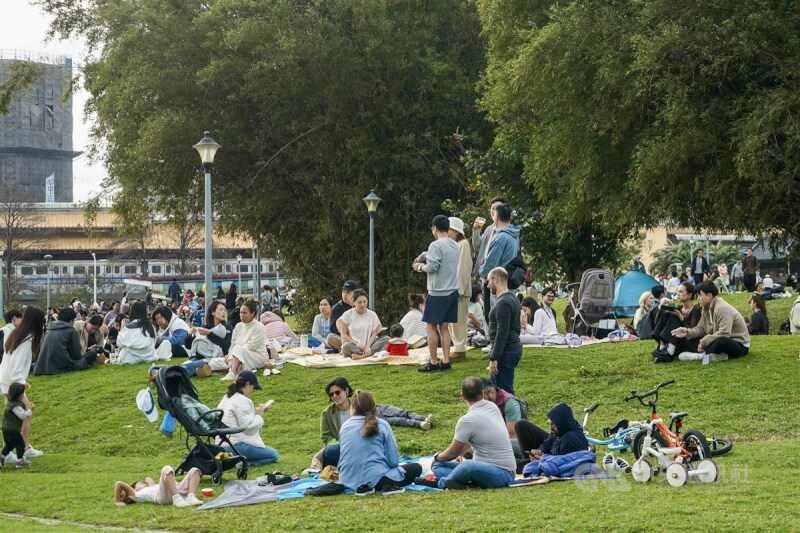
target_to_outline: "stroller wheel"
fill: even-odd
[[[242,463],[237,469],[237,479],[242,480],[246,480],[248,471],[247,473],[248,468],[246,463]]]
[[[216,485],[220,485],[222,481],[222,474],[218,472],[214,472],[213,474],[212,472],[211,478],[212,484]]]

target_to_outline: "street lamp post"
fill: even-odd
[[[243,292],[241,276],[241,265],[242,255],[238,253],[236,257],[237,261],[238,285],[239,292]]]
[[[97,306],[97,262],[96,255],[94,252],[90,252],[93,258],[93,304]],[[49,266],[48,269],[49,271]]]
[[[51,298],[50,300],[50,289],[51,269],[51,265],[52,255],[47,254],[43,256],[47,263],[46,300],[46,309],[49,314]]]
[[[369,261],[369,308],[374,311],[375,305],[375,296],[374,292],[375,288],[374,242],[375,222],[376,212],[379,204],[382,200],[376,195],[374,190],[371,190],[369,195],[363,198],[368,210],[370,221],[370,238]]]
[[[200,155],[205,175],[204,187],[205,227],[205,271],[204,275],[206,296],[208,302],[208,294],[212,289],[212,216],[211,193],[211,176],[213,163],[216,152],[221,146],[212,139],[209,131],[205,131],[203,137],[199,142],[193,146]]]

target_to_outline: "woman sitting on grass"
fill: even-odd
[[[162,468],[158,484],[151,477],[146,477],[144,481],[135,481],[131,484],[121,481],[116,482],[114,490],[114,500],[116,505],[121,507],[133,503],[150,503],[162,505],[173,505],[177,507],[184,507],[202,504],[195,494],[201,478],[201,471],[197,468],[191,468],[180,483],[176,483],[174,469],[168,465]]]
[[[337,466],[339,460],[340,452],[340,447],[337,443],[342,425],[351,415],[353,389],[345,377],[336,377],[326,387],[325,392],[331,404],[322,411],[320,420],[321,436],[324,448],[312,459],[312,467],[317,469],[329,465]],[[426,431],[431,429],[435,423],[435,419],[433,415],[426,417],[392,405],[380,404],[377,407],[377,416],[394,426],[418,428]]]
[[[251,300],[242,304],[239,310],[240,321],[235,327],[232,334],[231,347],[227,358],[230,369],[227,375],[220,379],[224,381],[233,381],[240,369],[258,369],[264,367],[269,360],[269,354],[266,347],[266,338],[264,327],[256,320],[257,304]]]
[[[237,451],[247,459],[248,466],[253,466],[276,462],[278,458],[278,452],[264,443],[259,432],[264,424],[263,414],[269,407],[264,403],[256,407],[250,397],[255,390],[262,390],[255,374],[250,371],[243,371],[238,374],[235,381],[229,384],[227,392],[219,403],[217,408],[223,411],[222,421],[229,427],[243,427],[246,431],[229,435],[230,442],[235,446]],[[226,451],[233,453],[232,449],[226,447]]]
[[[555,314],[551,306],[555,299],[555,290],[552,288],[545,288],[542,292],[542,303],[541,307],[537,306],[532,315],[532,322],[530,323],[525,319],[521,320],[520,341],[524,344],[543,344],[545,336],[550,335],[558,334],[557,325]],[[525,302],[534,299],[529,297],[523,300],[523,309],[525,309]]]
[[[155,350],[156,338],[155,329],[148,316],[147,308],[145,302],[137,301],[132,304],[130,312],[130,321],[126,318],[122,318],[121,329],[118,334],[116,344],[120,351],[117,361],[118,364],[135,364],[145,362],[152,362],[157,359]]]
[[[309,338],[309,347],[316,347],[324,344],[327,337],[330,332],[330,319],[332,308],[334,303],[331,297],[325,297],[320,300],[319,305],[319,309],[320,313],[315,316],[312,325],[312,334]]]
[[[226,322],[227,310],[224,302],[214,301],[209,305],[204,318],[204,327],[194,327],[190,329],[186,344],[190,352],[190,359],[182,364],[190,376],[200,373],[203,377],[211,376],[211,368],[206,366],[211,359],[226,356],[230,350],[232,339],[231,332],[232,328]]]
[[[382,325],[376,313],[368,308],[368,297],[366,292],[360,288],[353,292],[354,302],[354,307],[346,311],[337,322],[342,337],[342,354],[356,360],[368,357],[384,349],[389,340],[388,336],[379,336]]]
[[[682,306],[676,309],[666,306],[662,306],[651,336],[658,344],[657,348],[651,353],[657,362],[667,362],[683,352],[697,352],[697,339],[690,340],[676,337],[670,333],[675,329],[681,327],[693,328],[699,323],[701,316],[701,309],[694,301],[696,297],[695,286],[689,282],[683,282],[678,287],[676,294],[677,299]]]
[[[418,335],[426,339],[427,335],[426,326],[422,319],[425,304],[423,296],[418,294],[412,294],[408,296],[410,310],[401,318],[400,323],[404,329],[404,339],[409,340],[413,335]]]
[[[748,324],[748,330],[751,335],[769,335],[769,322],[767,314],[766,304],[763,296],[757,294],[753,294],[749,301],[753,313]]]
[[[377,417],[377,406],[372,396],[368,392],[357,391],[351,405],[351,416],[342,426],[340,432],[340,445],[341,453],[338,465],[339,475],[339,482],[362,497],[377,491],[385,495],[403,492],[402,487],[410,484],[421,475],[422,469],[418,463],[399,464],[399,455],[395,439],[389,424]]]
[[[645,291],[640,295],[639,302],[639,306],[634,314],[633,323],[633,328],[637,330],[640,322],[648,313],[653,305],[654,299],[651,291]]]

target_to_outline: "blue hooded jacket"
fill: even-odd
[[[508,265],[513,259],[517,257],[520,251],[520,243],[519,239],[520,227],[515,225],[510,225],[498,231],[489,245],[486,258],[480,272],[481,277],[486,280],[490,271],[496,267]]]
[[[554,423],[558,431],[558,435],[552,434],[547,438],[540,448],[543,453],[554,455],[564,455],[573,452],[588,450],[588,443],[581,424],[574,417],[571,409],[567,404],[561,403],[553,408],[546,416]]]

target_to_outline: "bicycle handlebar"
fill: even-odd
[[[638,393],[634,390],[631,391],[631,394],[625,397],[624,401],[629,401],[633,399],[638,399],[641,401],[645,398],[657,394],[659,389],[668,385],[675,384],[675,378],[662,382],[652,389],[643,393]]]

